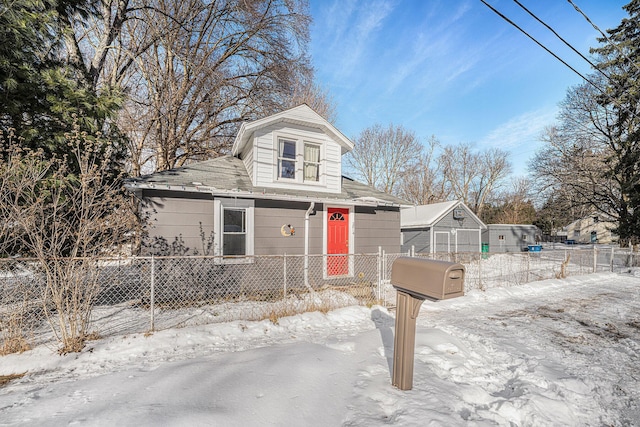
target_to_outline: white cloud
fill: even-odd
[[[375,47],[370,43],[375,37],[375,33],[383,29],[384,20],[394,11],[396,1],[383,0],[374,2],[358,2],[353,0],[346,2],[337,2],[333,4],[325,18],[327,28],[334,36],[330,46],[333,58],[339,69],[338,74],[343,78],[350,75],[358,65],[367,50]]]
[[[493,130],[480,141],[480,146],[491,147],[498,147],[507,150],[529,150],[531,143],[538,141],[540,135],[546,126],[552,124],[557,113],[557,108],[552,109],[544,109],[528,112],[513,118],[502,124]]]

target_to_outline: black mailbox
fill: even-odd
[[[393,263],[391,279],[391,283],[396,289],[404,291],[418,298],[426,298],[438,300],[453,298],[464,295],[464,281],[465,269],[463,265],[449,262],[417,258],[401,257]]]
[[[420,307],[425,299],[438,300],[452,298],[464,295],[464,278],[465,270],[463,265],[449,262],[407,257],[402,257],[395,260],[392,267],[391,284],[397,289],[397,302],[394,344],[393,376],[392,384],[402,390],[410,390],[412,386],[415,344],[416,319],[419,313]]]

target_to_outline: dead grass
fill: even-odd
[[[27,351],[31,349],[29,342],[22,336],[18,335],[14,336],[8,337],[4,339],[0,348],[0,356],[16,353],[21,353]]]
[[[0,387],[1,387],[16,379],[22,378],[27,373],[25,372],[26,373],[16,374],[4,375],[0,375]]]

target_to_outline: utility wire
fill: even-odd
[[[553,52],[520,27],[515,23],[484,0],[479,0],[488,7],[495,13],[503,19],[520,31],[546,51],[563,64],[583,79],[589,83],[604,94],[605,92],[601,89],[594,83],[574,68]]]
[[[589,17],[576,5],[571,0],[567,0],[574,8],[577,12],[581,14],[592,27],[601,34],[606,41],[612,46],[623,56],[640,72],[640,66],[628,56],[621,48],[608,37],[605,33],[601,31],[599,27],[591,21]]]
[[[619,101],[615,99],[609,94],[592,81],[586,77],[545,46],[507,17],[485,1],[486,0],[479,0],[499,16],[524,34],[534,42],[572,71],[583,79],[620,108],[632,116],[638,117],[638,114],[629,110],[626,106],[622,105]]]
[[[588,63],[594,69],[600,73],[612,83],[611,78],[586,57],[582,53],[576,49],[562,37],[551,27],[539,18],[517,0],[512,0],[517,4],[531,16],[544,26],[550,31],[567,46],[577,54]]]

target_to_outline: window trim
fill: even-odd
[[[278,137],[277,139],[276,156],[277,154],[276,169],[276,175],[278,180],[289,181],[296,181],[296,177],[298,174],[298,169],[297,165],[298,161],[298,143],[295,138],[282,137]],[[282,176],[282,170],[281,166],[282,162],[293,162],[293,177]],[[293,158],[283,156],[285,151],[283,147],[286,143],[292,143],[294,148]]]
[[[226,264],[241,263],[252,263],[255,252],[254,242],[255,238],[255,232],[254,228],[255,222],[254,216],[255,212],[255,201],[243,199],[215,198],[214,201],[214,254],[219,257],[218,262]],[[224,255],[223,251],[224,239],[224,209],[235,210],[244,210],[245,214],[245,255]]]
[[[320,182],[322,175],[322,144],[310,141],[303,140],[302,145],[303,148],[302,153],[302,178],[303,182],[316,184]],[[318,152],[318,160],[316,161],[306,160],[307,146],[313,147],[317,148]],[[317,168],[317,179],[313,180],[306,178],[306,169],[307,165],[315,165]]]
[[[327,160],[325,150],[326,146],[325,142],[319,139],[305,137],[288,133],[274,132],[273,136],[274,140],[274,182],[285,183],[299,184],[307,186],[322,186],[326,185],[325,181],[326,167]],[[280,155],[280,146],[283,141],[295,142],[295,170],[293,178],[280,177],[280,163],[283,159]],[[319,147],[318,176],[318,181],[304,179],[304,169],[306,162],[304,156],[304,151],[306,144]]]

